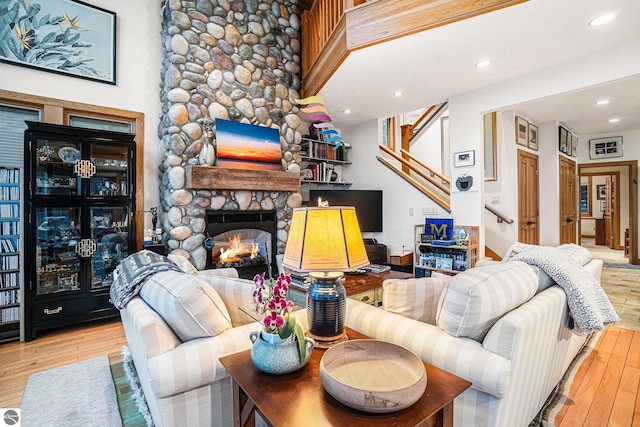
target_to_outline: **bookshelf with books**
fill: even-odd
[[[344,175],[345,172],[344,167],[351,164],[348,160],[348,152],[350,145],[343,142],[338,146],[334,143],[314,139],[307,137],[303,137],[301,143],[301,149],[300,153],[303,164],[302,163],[303,170],[301,174],[302,184],[320,184],[343,185],[350,185],[351,183],[345,180]]]
[[[21,189],[20,182],[20,168],[4,167],[0,168],[0,342],[20,338],[20,312],[21,290],[20,259],[20,220],[21,214],[20,193]]]
[[[474,267],[478,258],[479,242],[479,226],[463,226],[457,225],[453,228],[458,232],[452,240],[436,240],[429,239],[429,235],[425,233],[425,224],[414,225],[415,242],[416,247],[414,263],[414,271],[415,277],[430,277],[432,272],[436,272],[451,275],[455,275],[470,268]],[[464,230],[464,238],[461,237],[460,230]]]

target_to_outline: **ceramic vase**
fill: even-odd
[[[263,335],[272,335],[262,331],[252,331],[249,336],[253,344],[251,351],[251,360],[258,369],[266,373],[280,375],[293,372],[305,366],[309,359],[312,351],[315,346],[315,341],[311,338],[305,337],[306,354],[304,359],[301,363],[300,359],[297,341],[292,338],[277,344],[267,341],[269,337],[263,338]]]

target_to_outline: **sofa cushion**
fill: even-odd
[[[579,245],[572,243],[567,244],[563,244],[557,247],[567,253],[573,259],[578,263],[583,266],[587,264],[592,258],[591,252],[586,248]]]
[[[507,263],[501,263],[467,270],[453,277],[443,291],[437,314],[437,326],[456,337],[466,337],[481,341],[492,326],[502,315],[519,306],[531,298],[536,293],[538,286],[537,276],[527,264],[517,261]]]
[[[396,313],[412,319],[435,325],[436,315],[440,297],[443,290],[451,278],[451,276],[439,277],[418,278],[401,280],[395,279],[388,279],[383,282],[383,309],[386,311]]]
[[[165,271],[154,274],[150,277],[140,291],[140,297],[155,311],[159,314],[183,342],[202,337],[216,336],[231,326],[230,316],[222,300],[214,289],[205,281],[197,277],[174,271]]]

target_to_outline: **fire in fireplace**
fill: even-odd
[[[212,249],[213,262],[217,268],[232,267],[236,268],[257,265],[266,264],[267,257],[263,254],[269,252],[265,243],[265,249],[263,253],[260,252],[258,239],[252,239],[247,237],[257,230],[249,229],[241,230],[242,236],[239,234],[234,234],[232,238],[228,238],[228,245],[220,241],[225,237],[224,235],[229,233],[224,233],[214,238],[214,246]]]
[[[207,268],[217,268],[232,267],[237,269],[240,277],[252,279],[255,274],[266,272],[271,264],[273,273],[277,271],[275,266],[276,234],[276,211],[230,211],[230,212],[210,210],[207,213],[207,230],[208,238],[205,246],[211,251],[207,261]]]

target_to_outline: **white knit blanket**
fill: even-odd
[[[569,311],[567,326],[576,335],[585,335],[593,331],[601,331],[607,325],[620,320],[618,316],[598,281],[581,265],[572,258],[564,251],[557,248],[540,246],[528,250],[510,258],[508,262],[517,260],[540,268],[552,278],[566,292]]]

